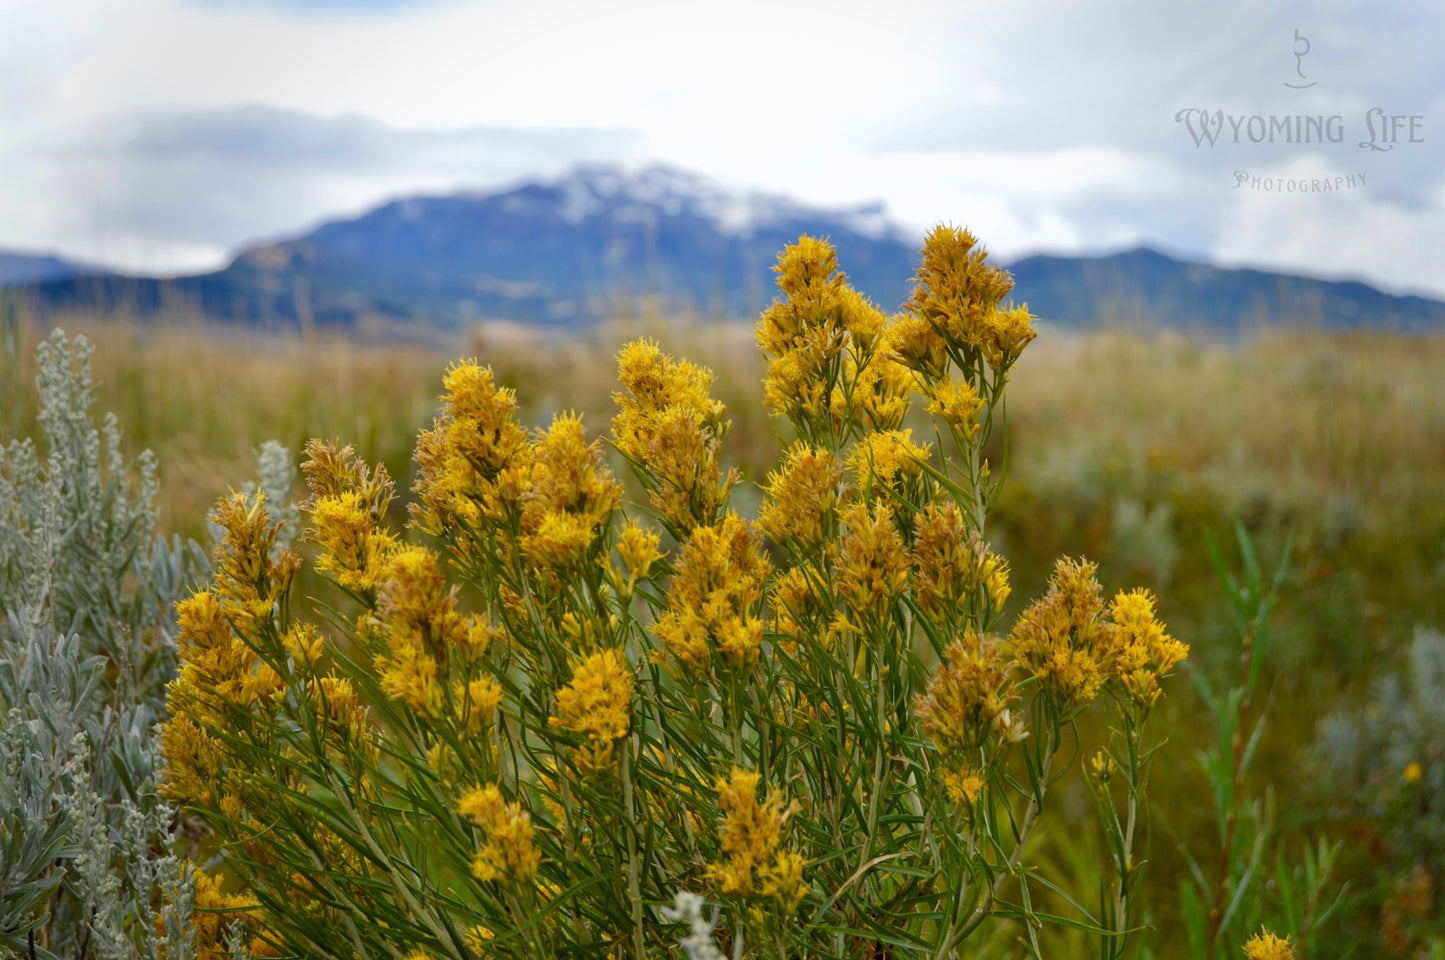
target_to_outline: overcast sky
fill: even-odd
[[[1387,289],[1445,295],[1445,5],[1436,0],[1397,3],[961,2],[742,2],[481,0],[0,0],[0,248],[49,251],[143,272],[211,269],[248,242],[292,234],[407,193],[489,188],[560,174],[576,162],[665,163],[698,172],[730,188],[778,193],[825,206],[881,200],[902,226],[919,233],[936,220],[970,225],[996,253],[1107,251],[1144,242],[1185,255],[1329,276],[1361,277]]]

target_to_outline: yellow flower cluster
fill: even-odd
[[[320,642],[311,626],[297,623],[282,636],[273,627],[272,615],[299,567],[299,558],[293,552],[274,549],[278,525],[271,522],[259,494],[253,499],[235,493],[219,502],[211,517],[224,531],[214,553],[213,585],[177,603],[179,671],[168,687],[168,717],[160,733],[167,760],[162,776],[161,792],[170,799],[204,804],[217,803],[238,811],[242,805],[234,778],[228,774],[226,749],[216,737],[217,731],[230,730],[269,710],[284,687],[283,678],[259,650],[309,666],[319,654]]]
[[[603,461],[600,443],[587,444],[581,419],[570,414],[556,417],[548,430],[539,434],[533,446],[533,480],[522,509],[520,546],[523,554],[534,567],[547,571],[554,580],[560,572],[584,562],[600,540],[621,502],[622,488]]]
[[[442,412],[432,427],[419,433],[414,457],[419,469],[414,488],[420,502],[411,506],[413,518],[419,528],[434,535],[480,529],[487,524],[499,524],[518,509],[531,480],[530,450],[527,433],[517,421],[515,391],[497,386],[491,370],[469,360],[452,365],[445,374]],[[460,549],[472,546],[469,537],[458,535]]]
[[[436,715],[449,691],[455,708],[464,713],[470,727],[477,730],[489,724],[502,693],[492,678],[467,674],[485,651],[494,632],[484,616],[462,614],[457,608],[455,590],[448,587],[435,552],[418,545],[403,545],[394,550],[379,588],[375,613],[362,622],[365,632],[385,643],[385,651],[374,656],[381,688],[388,696],[425,715]],[[450,680],[452,684],[450,691],[443,685]]]
[[[802,875],[805,860],[799,854],[781,849],[782,832],[787,820],[797,809],[796,804],[785,805],[782,792],[775,788],[769,791],[765,800],[759,802],[757,794],[760,778],[757,772],[734,768],[728,778],[719,778],[716,787],[722,816],[720,822],[720,846],[727,860],[710,864],[709,875],[718,882],[723,895],[773,899],[786,915],[793,913],[807,891]]]
[[[626,523],[617,538],[616,549],[627,570],[627,579],[624,586],[626,596],[630,597],[638,581],[647,577],[656,561],[661,557],[660,544],[660,535],[657,531],[645,529],[633,518]]]
[[[223,893],[221,889],[222,876],[198,870],[194,872],[194,895],[192,921],[194,956],[199,960],[226,960],[232,956],[228,936],[230,925],[238,919],[251,936],[245,951],[255,957],[274,957],[279,956],[268,942],[257,935],[262,924],[259,903],[255,898],[247,895]],[[155,921],[157,936],[166,936],[163,920],[158,914]],[[162,949],[160,955],[163,959],[174,955],[168,950]]]
[[[1063,558],[1058,561],[1045,596],[1032,604],[1022,613],[1010,636],[1019,664],[1040,681],[1066,713],[1093,700],[1112,674],[1115,657],[1114,639],[1106,619],[1101,587],[1095,578],[1096,564]]]
[[[970,609],[976,597],[983,600],[983,608],[976,610],[976,620],[980,629],[989,627],[983,620],[1000,611],[1011,591],[1006,559],[993,552],[976,531],[968,530],[962,513],[953,501],[928,504],[918,518],[911,550],[914,596],[920,609],[928,617],[951,621],[958,612]]]
[[[1153,597],[1146,589],[1119,593],[1107,610],[1102,599],[1102,589],[1095,578],[1095,564],[1065,558],[1058,561],[1046,595],[1024,611],[1010,636],[1019,663],[1042,683],[1066,713],[1094,699],[1104,684],[1117,679],[1132,702],[1147,710],[1160,693],[1159,680],[1188,655],[1188,647],[1165,633],[1164,626],[1155,619]]]
[[[912,429],[904,429],[869,433],[859,441],[848,458],[848,466],[853,473],[859,489],[867,496],[871,496],[875,483],[882,484],[916,503],[916,498],[904,492],[923,476],[923,464],[929,460],[932,452],[931,444],[918,445],[912,442]]]
[[[1251,937],[1242,947],[1247,960],[1294,960],[1294,953],[1290,945],[1288,937],[1281,939],[1262,926],[1260,932]]]
[[[370,471],[349,446],[338,448],[332,444],[313,439],[306,445],[307,459],[304,465],[311,497],[304,505],[310,516],[308,537],[322,547],[316,566],[318,571],[331,576],[338,584],[369,601],[373,598],[390,553],[397,545],[397,538],[381,524],[394,494],[393,484],[383,465]]]
[[[630,727],[634,679],[621,649],[607,649],[591,655],[577,668],[570,683],[556,693],[556,715],[549,719],[549,725],[587,736],[588,744],[577,752],[577,768],[586,775],[611,767],[615,742],[626,736]]]
[[[824,586],[821,575],[810,565],[792,567],[776,579],[770,598],[774,617],[774,629],[785,638],[779,645],[790,655],[796,652],[799,643],[805,641],[828,647],[847,626],[846,616],[834,610],[833,604],[823,596]]]
[[[804,437],[836,435],[842,422],[851,417],[876,430],[895,429],[907,415],[913,381],[910,372],[894,359],[888,318],[846,282],[846,276],[838,270],[836,253],[828,241],[805,236],[783,250],[775,270],[781,297],[765,311],[757,327],[757,341],[770,360],[764,387],[764,405],[790,418]]]
[[[988,262],[985,250],[967,230],[939,225],[927,237],[917,278],[918,285],[904,309],[929,326],[912,325],[899,339],[896,351],[906,365],[937,380],[942,372],[935,361],[941,352],[951,354],[956,360],[975,354],[982,357],[997,374],[1007,371],[1036,334],[1026,307],[1006,308],[1001,303],[1014,284],[1008,272]]]
[[[252,499],[241,493],[234,493],[218,502],[210,519],[224,531],[222,539],[213,552],[212,592],[224,611],[225,616],[240,634],[254,638],[269,627],[276,604],[287,592],[301,562],[295,552],[274,550],[279,523],[273,523],[264,508],[264,495],[259,493]]]
[[[956,768],[944,770],[942,780],[946,791],[951,799],[958,803],[971,804],[975,802],[985,786],[984,778],[966,763],[960,763]]]
[[[378,748],[372,740],[367,708],[362,703],[350,679],[326,676],[317,679],[308,689],[317,719],[318,727],[322,730],[328,747],[344,755],[358,750],[373,766],[379,755]]]
[[[973,437],[981,427],[976,418],[985,403],[972,383],[951,378],[945,378],[929,383],[925,390],[930,400],[926,411],[939,417],[966,437]]]
[[[954,639],[945,650],[945,662],[929,683],[926,693],[918,697],[916,707],[922,732],[932,740],[946,757],[956,754],[973,755],[997,732],[1004,730],[1016,734],[1007,723],[998,722],[1007,713],[1009,703],[1018,697],[1011,676],[1014,665],[1006,656],[1002,646],[996,639],[969,630],[964,636]]]
[[[485,832],[486,841],[472,859],[472,874],[482,881],[498,881],[505,886],[519,890],[525,889],[535,878],[542,855],[534,843],[534,831],[529,814],[518,804],[506,802],[495,783],[470,789],[458,801],[457,812],[470,820]]]
[[[885,619],[893,602],[906,591],[908,576],[907,548],[896,526],[892,510],[880,502],[870,511],[866,503],[854,502],[843,510],[842,519],[846,528],[839,551],[836,579],[837,592],[857,626]]]
[[[1148,590],[1137,589],[1130,592],[1120,592],[1110,606],[1119,658],[1117,673],[1129,696],[1142,707],[1151,707],[1161,692],[1158,681],[1188,656],[1189,647],[1165,633],[1164,626],[1155,619],[1155,599]]]
[[[652,506],[676,534],[683,536],[695,527],[714,525],[738,476],[732,471],[722,474],[718,459],[721,443],[731,424],[725,419],[726,407],[709,396],[713,374],[688,362],[674,360],[651,341],[641,340],[626,345],[619,355],[619,379],[627,392],[613,394],[620,411],[612,420],[613,443],[634,466],[647,486]]]
[[[696,527],[684,548],[681,563],[670,585],[667,610],[657,618],[654,629],[656,638],[677,660],[698,671],[709,670],[714,649],[735,669],[746,669],[758,661],[764,627],[756,612],[771,568],[760,539],[736,513],[729,513],[718,525]]]
[[[758,526],[773,542],[790,547],[805,554],[815,550],[832,538],[836,520],[834,512],[837,504],[842,467],[831,452],[799,441],[788,450],[781,468],[770,473],[765,488],[767,497],[760,509]]]

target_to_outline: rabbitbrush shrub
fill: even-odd
[[[804,237],[778,260],[779,298],[760,320],[757,340],[769,360],[764,401],[792,430],[754,522],[728,507],[738,476],[720,462],[728,412],[710,396],[711,374],[642,340],[623,348],[610,443],[638,478],[647,500],[629,513],[602,447],[571,414],[531,433],[518,423],[514,396],[474,361],[447,371],[441,416],[418,437],[410,539],[391,525],[394,481],[334,443],[309,445],[305,511],[316,567],[347,595],[339,608],[301,607],[290,594],[303,558],[279,545],[265,498],[233,494],[212,515],[224,531],[209,587],[179,604],[181,670],[169,693],[163,794],[216,831],[235,890],[206,894],[233,912],[257,952],[338,958],[763,957],[954,957],[1001,922],[1035,954],[1045,924],[1096,937],[1100,956],[1119,956],[1141,921],[1131,907],[1142,870],[1146,787],[1156,746],[1150,720],[1162,679],[1188,652],[1156,619],[1154,598],[1140,590],[1105,597],[1089,561],[1062,558],[1044,593],[1007,624],[1008,563],[989,546],[987,522],[1003,473],[989,440],[1001,427],[1008,374],[1035,334],[1027,309],[1003,303],[1012,283],[965,231],[938,227],[927,240],[915,293],[900,316],[887,317],[846,284],[829,244]],[[1109,855],[1089,889],[1068,891],[1026,856],[1043,823],[1060,820],[1055,785],[1077,775],[1089,785]],[[931,441],[907,426],[915,399],[933,416]],[[222,950],[218,923],[197,931],[203,956]]]

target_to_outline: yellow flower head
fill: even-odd
[[[451,662],[473,660],[485,647],[489,633],[484,621],[462,615],[457,609],[456,590],[447,585],[437,555],[425,546],[405,544],[393,551],[378,592],[376,613],[364,622],[384,641],[387,650],[375,659],[383,692],[420,713],[431,715],[440,707],[446,686],[439,684]]]
[[[838,271],[836,254],[829,242],[805,235],[784,250],[775,269],[781,297],[765,311],[757,327],[757,341],[770,360],[764,387],[764,404],[779,414],[787,415],[805,437],[830,432],[827,428],[848,417],[866,417],[875,428],[894,428],[906,412],[909,386],[907,371],[896,367],[889,350],[880,349],[887,317],[846,282],[846,276]]]
[[[622,488],[603,461],[600,443],[587,444],[581,420],[575,414],[557,416],[548,430],[539,434],[534,445],[532,485],[522,511],[522,552],[534,565],[556,571],[582,562],[621,504]]]
[[[1139,589],[1126,593],[1121,591],[1111,604],[1110,611],[1118,654],[1117,673],[1129,696],[1141,707],[1151,707],[1161,691],[1157,682],[1188,655],[1189,647],[1165,633],[1164,625],[1155,619],[1155,599],[1148,590]]]
[[[940,225],[928,235],[922,253],[922,264],[917,273],[917,287],[905,308],[915,317],[928,323],[955,354],[981,356],[997,371],[1007,370],[1035,335],[1026,308],[1003,308],[1002,301],[1014,285],[1008,272],[988,262],[986,252],[969,231]]]
[[[993,552],[976,531],[970,531],[956,503],[949,500],[929,504],[918,517],[911,554],[914,594],[921,610],[931,618],[951,620],[958,613],[973,613],[982,628],[984,615],[998,613],[1011,591],[1006,560]]]
[[[1251,937],[1243,946],[1243,951],[1247,960],[1294,960],[1294,954],[1287,937],[1282,939],[1262,926],[1260,932]]]
[[[985,782],[981,775],[964,763],[957,769],[946,769],[942,777],[945,789],[951,799],[958,803],[971,804],[975,802],[985,786]]]
[[[414,456],[419,472],[414,486],[419,502],[411,506],[412,517],[421,529],[435,534],[458,523],[474,526],[495,525],[520,506],[521,499],[530,487],[530,449],[526,432],[517,421],[515,391],[498,387],[491,371],[470,360],[452,365],[445,376],[442,412],[431,429],[419,433]]]
[[[929,403],[927,407],[928,412],[939,417],[966,437],[972,437],[982,428],[976,419],[984,404],[975,387],[966,380],[945,379],[936,382],[928,388]]]
[[[534,833],[529,814],[518,804],[506,802],[495,784],[470,789],[459,801],[457,811],[485,831],[486,842],[478,851],[472,861],[472,874],[482,881],[495,881],[514,889],[526,887],[535,877],[542,856],[534,842]]]
[[[630,727],[634,678],[620,649],[607,649],[591,655],[577,668],[570,683],[556,693],[556,715],[549,719],[549,725],[586,736],[590,744],[579,753],[578,764],[583,773],[597,772],[610,766],[614,743],[627,735]]]
[[[264,507],[264,495],[258,492],[253,499],[242,493],[235,493],[217,502],[210,519],[225,532],[213,552],[212,591],[235,629],[245,636],[256,638],[264,623],[268,622],[279,599],[287,592],[300,564],[300,557],[293,551],[275,551],[275,540],[281,524],[273,522]]]
[[[862,622],[886,617],[891,604],[907,589],[908,561],[906,546],[894,522],[892,511],[880,502],[870,511],[865,503],[853,503],[845,511],[842,518],[846,527],[839,553],[836,577],[838,595],[842,598],[851,616]]]
[[[358,491],[350,490],[338,494],[315,497],[311,502],[309,538],[321,546],[322,552],[316,563],[317,572],[331,575],[342,587],[367,596],[372,596],[384,570],[389,553],[396,546],[397,538],[390,531],[378,527],[377,519]]]
[[[623,528],[618,536],[617,551],[627,569],[629,586],[635,585],[638,580],[647,577],[653,565],[661,557],[659,532],[654,530],[644,530],[636,520],[632,518]]]
[[[918,697],[916,707],[922,731],[946,754],[971,754],[988,740],[998,725],[996,721],[1016,697],[1015,684],[1009,679],[1014,664],[1007,659],[998,640],[970,631],[949,644],[945,651],[945,662],[929,683],[926,693]]]
[[[805,640],[827,645],[832,638],[827,627],[833,613],[832,604],[826,604],[819,591],[820,584],[815,582],[816,573],[810,578],[809,568],[794,566],[776,580],[771,597],[775,631],[787,638],[781,645],[790,655],[795,652],[798,644]]]
[[[919,478],[923,472],[923,465],[931,455],[931,444],[918,445],[912,442],[912,429],[868,433],[856,446],[848,459],[848,465],[855,477],[859,488],[865,491],[871,490],[875,481],[898,489],[904,482]]]
[[[716,784],[720,813],[720,847],[727,860],[709,865],[709,875],[718,882],[724,895],[747,897],[759,896],[773,899],[788,915],[795,911],[806,890],[802,877],[803,858],[781,849],[782,832],[787,820],[797,809],[795,804],[785,804],[782,792],[774,788],[761,803],[757,795],[760,777],[757,772],[734,768],[728,778],[720,778]]]
[[[830,451],[798,442],[788,450],[783,466],[770,474],[765,489],[768,495],[760,510],[758,527],[776,543],[789,545],[806,552],[821,546],[825,538],[831,535],[842,467]]]
[[[1041,681],[1044,687],[1066,713],[1092,701],[1113,672],[1116,653],[1111,627],[1106,618],[1101,588],[1094,576],[1096,567],[1092,562],[1059,559],[1046,595],[1023,611],[1010,636],[1017,658],[1022,667]]]
[[[224,960],[232,955],[227,945],[229,927],[238,918],[246,928],[254,932],[261,925],[259,903],[255,898],[244,895],[223,893],[221,889],[222,874],[212,875],[199,870],[194,873],[194,903],[192,919],[197,960]],[[157,933],[164,936],[163,920],[157,916]],[[264,942],[255,944],[265,950]]]
[[[680,566],[670,585],[667,610],[657,620],[654,631],[661,644],[680,661],[696,669],[707,670],[713,648],[724,654],[734,668],[745,669],[757,661],[762,638],[762,624],[756,613],[771,568],[760,539],[736,513],[729,513],[717,526],[696,527],[683,550]]]
[[[916,373],[927,383],[937,382],[946,378],[949,361],[946,341],[935,326],[922,316],[906,313],[891,322],[886,337],[886,343],[893,359],[906,368]]]
[[[1403,773],[1403,777],[1406,782],[1410,784],[1416,783],[1423,777],[1423,769],[1421,763],[1414,761],[1410,761],[1405,767]]]
[[[655,343],[641,339],[624,347],[619,356],[619,379],[628,392],[613,394],[619,410],[612,423],[613,444],[642,475],[653,506],[674,531],[683,536],[695,526],[713,524],[738,476],[732,471],[722,473],[717,457],[731,423],[725,419],[726,407],[709,396],[712,373],[662,353]]]

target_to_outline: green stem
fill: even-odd
[[[629,737],[623,744],[621,764],[624,815],[629,820],[624,826],[627,839],[628,865],[628,883],[632,923],[632,938],[635,960],[646,960],[643,932],[642,902],[640,886],[640,865],[638,861],[636,838],[636,813],[634,809],[634,800],[631,757],[634,748]]]

